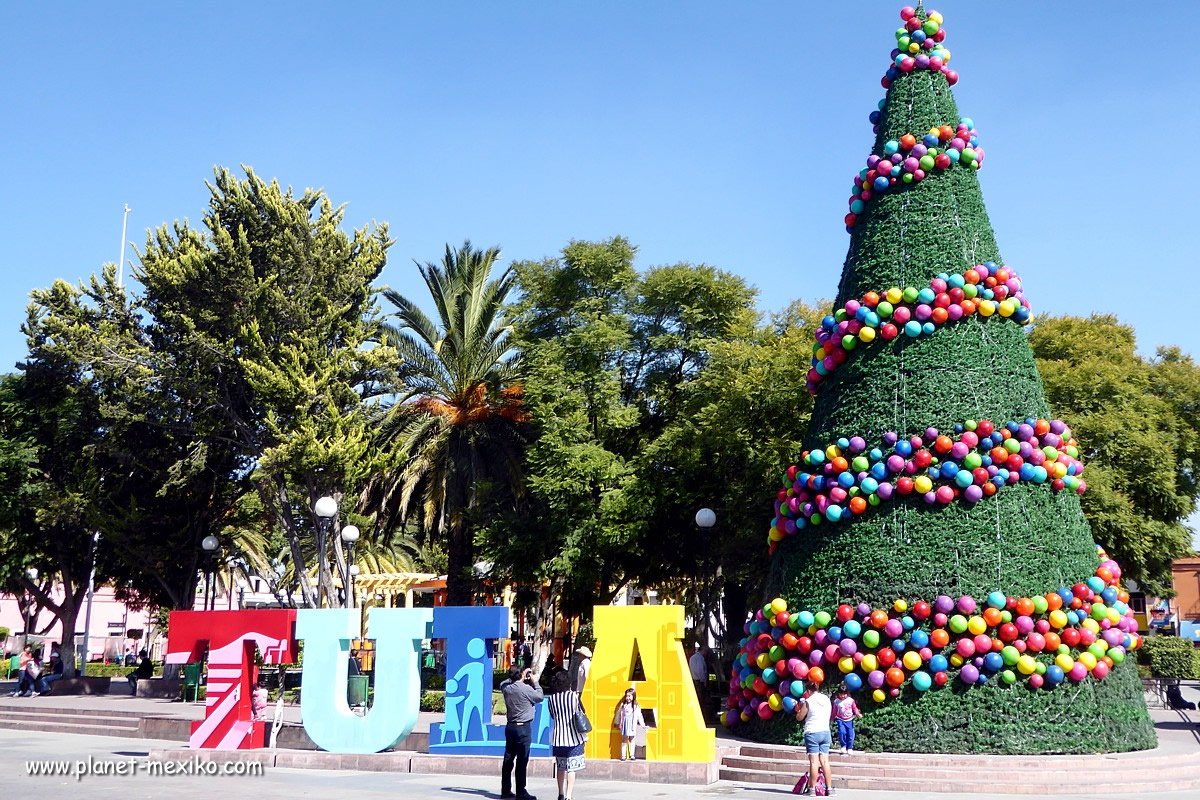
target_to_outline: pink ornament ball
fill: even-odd
[[[1029,684],[1031,688],[1038,689],[1042,688],[1044,681],[1043,675],[1038,674],[1032,674],[1029,678]]]
[[[907,22],[915,16],[915,9],[909,6],[905,6],[900,11],[900,17],[902,21]]]

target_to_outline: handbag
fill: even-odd
[[[573,725],[576,731],[580,734],[586,734],[592,731],[592,725],[581,705],[578,705],[572,716]]]

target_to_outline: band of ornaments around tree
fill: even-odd
[[[838,606],[834,611],[790,613],[786,601],[778,597],[746,623],[740,650],[730,672],[730,694],[722,720],[728,727],[757,717],[766,721],[779,712],[792,714],[808,680],[820,684],[842,683],[853,693],[866,687],[877,704],[899,696],[906,685],[919,694],[947,684],[955,677],[970,687],[995,681],[1008,687],[1023,679],[1029,689],[1051,689],[1069,679],[1077,684],[1089,676],[1099,681],[1142,644],[1127,592],[1119,586],[1121,568],[1098,547],[1099,567],[1086,581],[1039,596],[1014,598],[996,590],[980,602],[968,595],[954,600],[943,594],[931,602],[896,600],[891,609],[873,609],[867,604]]]
[[[882,155],[871,154],[868,158],[866,167],[855,176],[849,201],[850,210],[844,219],[848,232],[856,225],[858,217],[873,197],[922,181],[931,173],[944,171],[956,165],[978,170],[982,168],[985,153],[978,143],[978,134],[971,118],[961,118],[956,129],[946,125],[932,128],[920,138],[910,132],[899,139],[886,141]],[[880,111],[871,114],[872,121],[878,123]],[[880,101],[881,109],[885,101]]]
[[[1023,292],[1021,279],[1013,269],[987,262],[955,274],[941,273],[922,289],[893,287],[882,293],[868,292],[861,298],[847,301],[843,307],[824,317],[814,336],[812,365],[807,375],[807,389],[812,394],[816,394],[823,379],[836,371],[859,345],[872,343],[877,339],[892,341],[902,333],[909,338],[932,334],[943,325],[976,315],[987,319],[995,315],[1014,320],[1023,325],[1033,321],[1031,307]]]
[[[943,45],[947,33],[942,26],[943,17],[938,11],[930,11],[922,21],[915,9],[906,6],[899,11],[903,25],[895,31],[896,45],[889,57],[893,60],[880,83],[886,90],[901,73],[925,70],[942,73],[951,87],[957,83],[959,75],[948,66],[952,54]]]
[[[800,465],[789,465],[778,493],[768,537],[772,554],[778,542],[810,526],[833,523],[865,513],[869,508],[909,495],[921,496],[927,504],[948,504],[959,498],[972,504],[995,494],[1002,486],[1025,482],[1050,485],[1055,492],[1065,489],[1081,494],[1088,488],[1082,477],[1084,466],[1070,428],[1063,421],[1028,418],[1022,422],[1011,421],[997,427],[990,420],[964,422],[955,426],[954,437],[929,427],[923,435],[902,439],[893,431],[883,435],[884,448],[869,446],[861,435],[841,439],[825,448],[803,451]]]
[[[858,216],[874,196],[921,181],[935,170],[944,171],[956,164],[978,170],[982,165],[984,157],[972,119],[961,118],[956,128],[946,125],[932,128],[921,137],[910,133],[886,143],[883,155],[869,155],[866,169],[861,170],[855,178],[845,222],[848,232],[855,226]],[[941,27],[942,15],[932,10],[923,21],[910,6],[901,10],[903,26],[896,31],[897,46],[891,53],[892,63],[881,82],[886,90],[900,73],[926,70],[943,74],[951,87],[957,83],[958,74],[947,66],[951,56],[943,45],[945,30]],[[870,115],[876,133],[886,101],[879,100],[878,109]]]

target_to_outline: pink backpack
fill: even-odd
[[[827,786],[823,770],[819,770],[815,788],[814,787],[813,796],[827,796]],[[809,778],[808,773],[805,773],[795,785],[792,791],[793,794],[803,794],[808,786]]]

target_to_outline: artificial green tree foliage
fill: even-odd
[[[792,608],[830,609],[842,601],[889,608],[896,598],[933,600],[938,594],[983,596],[997,589],[1014,596],[1044,593],[1088,578],[1097,564],[1092,535],[1076,495],[1026,483],[1006,487],[974,506],[961,502],[937,507],[902,498],[840,523],[809,528],[781,542],[771,562],[766,596],[783,596]],[[911,436],[932,427],[946,431],[967,420],[989,419],[997,423],[1050,415],[1041,380],[1023,328],[1009,320],[973,318],[944,325],[931,335],[863,347],[819,386],[805,448],[824,447],[839,438],[860,435],[876,446],[888,430]],[[908,687],[902,697],[877,705],[866,697],[859,739],[865,749],[926,752],[994,752],[1121,751],[1154,746],[1155,738],[1132,663],[1115,668],[1109,678],[1042,692],[995,683],[969,689],[956,685],[921,694]],[[987,216],[976,171],[956,166],[921,182],[873,197],[853,227],[836,303],[893,287],[924,287],[941,272],[959,273],[981,262],[1004,263]],[[957,123],[960,115],[946,79],[938,72],[900,73],[888,90],[873,153],[882,153],[886,141]],[[800,742],[802,727],[789,718],[749,729],[764,738]],[[989,171],[1004,166],[988,161]]]
[[[1088,318],[1060,317],[1039,319],[1029,337],[1054,415],[1069,420],[1082,446],[1081,455],[1087,465],[1088,491],[1080,500],[1096,541],[1122,566],[1124,577],[1136,581],[1147,595],[1162,596],[1171,590],[1171,561],[1191,553],[1191,532],[1184,523],[1196,509],[1197,485],[1196,466],[1200,461],[1200,367],[1177,347],[1161,347],[1151,359],[1138,355],[1133,329],[1107,314]]]

